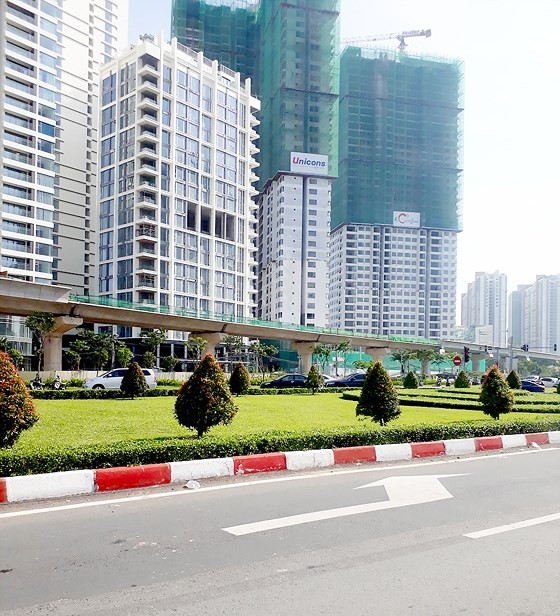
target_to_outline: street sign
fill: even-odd
[[[458,355],[456,355],[453,359],[453,364],[458,367],[459,366],[460,366],[462,362],[462,358]]]
[[[464,474],[442,475],[392,476],[354,489],[359,489],[380,486],[385,488],[388,500],[379,502],[356,505],[294,515],[286,517],[255,522],[221,529],[236,536],[240,536],[330,519],[419,504],[454,498],[441,483],[439,479],[443,478],[463,476]]]

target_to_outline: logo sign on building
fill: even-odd
[[[402,227],[419,228],[420,226],[420,212],[413,212],[393,211],[393,225]]]
[[[291,152],[291,158],[290,171],[292,172],[310,175],[328,175],[328,156],[324,155],[303,153]]]

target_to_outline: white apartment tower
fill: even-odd
[[[98,70],[101,62],[109,60],[123,42],[126,31],[127,1],[96,0],[91,2],[77,2],[69,0],[7,0],[0,3],[0,69],[4,86],[0,110],[0,119],[3,129],[0,139],[3,154],[2,266],[12,276],[36,282],[55,282],[68,285],[81,294],[89,293],[90,278],[95,252],[91,223],[96,220],[95,211]]]
[[[329,327],[364,333],[431,338],[448,338],[455,324],[456,263],[457,257],[457,233],[453,231],[410,227],[397,223],[393,226],[356,224],[341,225],[332,232],[329,268]]]
[[[468,284],[467,292],[461,296],[461,326],[474,328],[475,334],[474,342],[491,346],[504,348],[508,344],[507,321],[507,276],[497,271],[492,273],[482,272],[476,272],[474,281]]]
[[[239,74],[177,43],[175,38],[167,45],[150,36],[145,36],[117,58],[103,67],[101,77],[101,126],[99,200],[99,294],[124,301],[195,313],[251,317],[255,310],[256,205],[253,201],[257,149],[252,142],[257,138],[255,113],[260,103],[251,94],[250,80],[242,81]],[[129,328],[118,330],[121,335],[130,336],[134,333]]]
[[[328,274],[327,270],[330,226],[331,178],[327,176],[279,172],[266,183],[259,197],[259,282],[259,317],[265,320],[321,327],[326,326],[328,317],[327,294]],[[302,158],[297,154],[292,154],[292,160]]]

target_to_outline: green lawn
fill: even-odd
[[[23,452],[145,439],[194,436],[192,432],[179,426],[173,412],[175,398],[162,397],[131,400],[37,400],[40,420],[33,428],[23,433],[13,450]],[[356,402],[341,399],[340,394],[321,394],[317,395],[246,396],[235,399],[240,411],[229,426],[214,427],[209,435],[238,435],[275,430],[292,431],[339,427],[373,426],[370,420],[358,420],[355,415]],[[481,421],[490,419],[480,411],[443,409],[446,401],[442,400],[442,408],[402,407],[402,416],[389,425],[396,427],[402,427],[422,423],[441,424],[456,421]],[[558,416],[532,413],[514,413],[502,418],[507,421],[527,419],[533,421],[540,419],[551,419]]]

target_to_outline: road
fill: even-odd
[[[93,496],[54,502],[3,506],[0,510],[0,615],[104,615],[166,616],[170,614],[248,616],[267,614],[431,616],[442,615],[540,616],[560,613],[560,449],[548,448],[446,461],[362,466],[303,474],[286,473],[203,482],[200,491],[160,488],[146,491]]]

